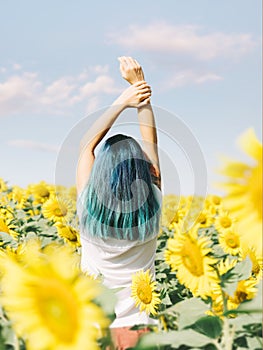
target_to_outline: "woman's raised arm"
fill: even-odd
[[[151,105],[149,100],[149,103],[142,106],[138,107],[138,117],[140,125],[140,130],[142,137],[145,152],[152,164],[152,174],[157,185],[161,190],[161,177],[159,160],[158,151],[158,143],[156,127],[154,115]],[[144,79],[144,74],[142,69],[138,62],[134,59],[130,57],[119,57],[120,65],[120,70],[123,77],[126,80],[131,84],[137,84],[137,82]]]
[[[145,81],[141,81],[127,88],[100,117],[94,123],[86,133],[80,143],[80,153],[77,167],[76,182],[78,194],[83,189],[87,182],[95,159],[94,152],[96,147],[108,132],[116,119],[125,108],[132,107],[138,108],[148,103],[151,93],[150,88]]]

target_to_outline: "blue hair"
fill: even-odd
[[[83,208],[80,223],[82,227],[82,234],[86,235],[90,235],[94,237],[139,240],[143,241],[159,232],[159,224],[161,209],[161,204],[153,184],[150,169],[151,164],[138,142],[131,137],[121,134],[117,134],[107,139],[96,156],[89,179],[82,193],[81,198]]]

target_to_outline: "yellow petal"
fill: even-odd
[[[255,134],[254,128],[250,128],[239,137],[238,142],[239,146],[250,156],[259,161],[263,160],[262,159],[262,145],[257,138]]]

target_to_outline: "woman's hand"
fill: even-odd
[[[123,105],[124,108],[128,107],[132,107],[139,108],[149,103],[150,102],[151,90],[150,86],[144,81],[140,81],[135,83],[125,90],[124,91],[117,99],[114,103],[115,105],[118,104]]]
[[[141,67],[137,61],[131,57],[127,57],[123,56],[118,58],[118,59],[120,63],[120,70],[123,78],[126,80],[131,84],[133,84],[140,81],[144,81],[144,75],[143,71]]]

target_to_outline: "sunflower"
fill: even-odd
[[[68,196],[73,200],[76,201],[77,199],[77,191],[76,186],[73,186],[69,188],[67,192],[68,192]]]
[[[33,244],[24,254],[25,269],[24,264],[19,264],[7,255],[5,259],[0,259],[4,274],[1,284],[2,293],[1,302],[18,336],[22,336],[26,342],[27,349],[32,350],[80,350],[85,349],[98,350],[97,340],[101,335],[101,330],[109,326],[109,321],[100,307],[92,301],[102,292],[98,282],[82,274],[76,267],[72,252],[67,246],[57,247],[39,252]],[[34,259],[30,259],[33,255]]]
[[[245,301],[253,299],[255,297],[257,290],[256,285],[258,280],[251,278],[250,279],[244,280],[239,281],[235,292],[233,296],[229,296],[227,304],[229,310],[236,309],[239,305],[239,304]]]
[[[42,211],[45,218],[52,220],[56,222],[61,222],[65,220],[69,220],[72,216],[72,206],[70,202],[61,196],[58,199],[54,194],[51,198],[46,201],[43,206]]]
[[[168,225],[169,230],[179,230],[182,228],[183,224],[183,219],[185,216],[186,211],[182,209],[177,209],[179,210],[174,211],[173,216],[171,220],[169,227]]]
[[[202,210],[204,211],[201,211],[197,217],[197,218],[195,223],[200,225],[200,227],[205,228],[210,227],[213,223],[214,219],[211,213],[207,210]]]
[[[29,185],[27,189],[27,192],[30,196],[31,194],[34,196],[35,202],[36,204],[40,203],[44,203],[49,199],[52,194],[54,194],[54,190],[52,186],[47,184],[45,181],[41,181],[38,183]]]
[[[233,229],[228,229],[223,232],[219,234],[219,243],[220,245],[227,254],[234,255],[238,255],[242,253],[241,241],[239,233],[237,233],[237,231]]]
[[[18,186],[14,186],[13,185],[12,190],[8,195],[9,200],[11,200],[17,204],[17,208],[19,209],[23,208],[23,206],[26,201],[26,195],[25,190]]]
[[[57,222],[55,225],[57,229],[58,233],[59,236],[63,238],[65,242],[77,247],[80,247],[80,239],[79,234],[77,230],[71,226],[67,225],[63,225],[61,222]]]
[[[132,275],[132,284],[131,289],[132,291],[131,296],[134,298],[136,307],[140,306],[140,312],[144,311],[149,314],[157,315],[156,309],[161,302],[159,297],[159,293],[155,291],[156,286],[156,282],[153,280],[149,270],[145,271],[139,271]]]
[[[14,228],[16,228],[16,226],[11,223],[10,224],[10,220],[5,218],[6,217],[0,216],[0,232],[4,232],[10,235],[14,238],[16,239],[18,235],[18,234],[15,230],[14,232]]]
[[[180,201],[180,197],[175,195],[166,195],[164,196],[163,197],[162,207],[161,216],[161,226],[166,226],[167,228],[172,221],[179,206]]]
[[[241,258],[244,260],[248,255],[252,263],[252,275],[259,279],[259,280],[262,279],[263,271],[263,259],[262,254],[258,254],[253,246],[249,246],[245,244],[243,244],[242,247]]]
[[[212,283],[210,291],[209,296],[211,299],[211,310],[209,310],[205,313],[212,316],[216,315],[220,317],[223,314],[224,310],[224,304],[222,292],[222,289],[219,283]]]
[[[223,275],[233,268],[234,268],[238,260],[236,259],[229,260],[231,259],[228,257],[227,256],[226,260],[221,259],[217,265],[216,267],[217,267],[219,275],[221,276]]]
[[[253,129],[249,129],[239,138],[239,143],[241,147],[254,161],[251,165],[245,163],[227,160],[226,159],[226,164],[221,171],[222,174],[229,177],[229,181],[226,183],[218,185],[226,191],[226,196],[223,200],[223,206],[232,212],[236,216],[240,223],[239,231],[243,238],[248,244],[253,241],[253,244],[258,253],[262,253],[262,145],[258,140]]]
[[[10,232],[9,228],[6,224],[5,219],[0,217],[0,232],[4,232],[9,234]]]
[[[3,192],[7,191],[8,188],[5,181],[1,178],[0,179],[0,193]]]
[[[206,210],[214,216],[216,215],[222,206],[222,199],[220,196],[214,195],[209,195],[205,198],[204,205],[204,209]]]
[[[5,196],[1,198],[0,215],[0,217],[4,217],[6,221],[7,220],[10,221],[15,218],[16,215],[13,208],[9,205],[9,200],[7,196]]]
[[[190,289],[194,296],[198,296],[205,297],[209,294],[212,284],[218,281],[216,272],[212,266],[216,263],[216,260],[207,255],[213,250],[209,246],[213,243],[206,237],[198,237],[198,230],[199,226],[196,226],[187,233],[179,235],[174,238],[168,239],[167,248],[164,254],[165,260],[171,267],[172,271],[176,271],[176,275],[180,283]]]
[[[232,228],[234,223],[236,222],[236,219],[228,212],[224,210],[220,210],[216,218],[215,219],[214,225],[216,229],[219,233],[223,232],[224,230]]]

